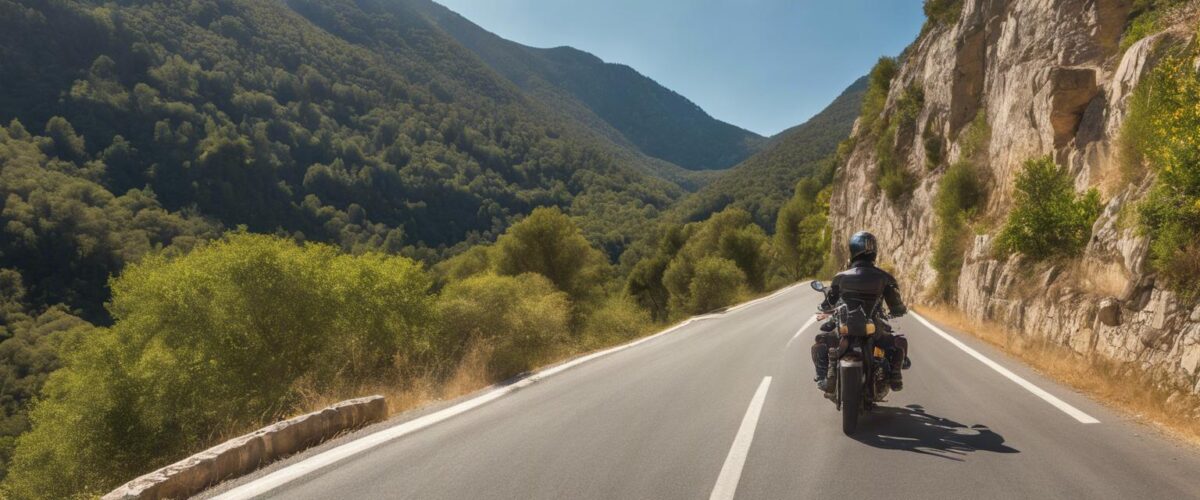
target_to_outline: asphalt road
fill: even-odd
[[[1200,498],[1200,453],[1044,378],[979,341],[943,327],[957,345],[910,316],[894,323],[909,337],[914,367],[906,372],[906,388],[860,422],[857,436],[842,435],[839,414],[813,385],[809,349],[817,327],[808,322],[821,296],[802,285],[740,309],[696,321],[628,348],[581,363],[540,380],[465,400],[438,413],[416,412],[218,488],[205,496],[305,499],[398,498],[428,499],[625,498],[651,499],[742,498],[1074,498]]]

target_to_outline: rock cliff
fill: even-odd
[[[938,224],[932,205],[945,166],[964,154],[958,137],[978,115],[990,126],[990,138],[980,155],[987,200],[966,250],[953,301],[968,317],[1006,324],[1025,335],[1043,337],[1086,355],[1101,355],[1151,372],[1158,382],[1181,392],[1200,392],[1200,306],[1186,304],[1159,284],[1148,264],[1148,241],[1122,215],[1148,191],[1152,178],[1133,183],[1122,181],[1117,160],[1117,141],[1132,91],[1154,62],[1156,44],[1165,37],[1184,42],[1195,33],[1196,5],[1184,6],[1175,23],[1121,50],[1120,42],[1133,9],[1129,0],[964,0],[956,22],[930,23],[900,58],[895,76],[891,81],[884,114],[895,110],[906,89],[923,89],[923,102],[914,124],[896,135],[897,163],[915,178],[912,193],[893,202],[876,185],[880,164],[874,140],[861,140],[871,133],[856,126],[854,146],[838,174],[830,204],[835,254],[843,250],[847,236],[860,229],[874,231],[882,242],[884,265],[894,268],[906,292],[916,302],[930,302],[937,274],[930,263]],[[1011,205],[1014,177],[1025,160],[1048,155],[1070,171],[1078,189],[1098,188],[1104,206],[1081,257],[1036,263],[1018,254],[1000,258],[992,249],[996,233]]]

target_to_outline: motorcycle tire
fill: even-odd
[[[862,403],[862,383],[863,379],[861,366],[839,366],[839,393],[841,404],[843,434],[851,435],[856,431],[859,413]]]

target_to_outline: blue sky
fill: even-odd
[[[537,47],[572,46],[595,54],[606,61],[626,64],[695,102],[714,117],[768,136],[806,120],[825,106],[859,76],[866,74],[880,55],[898,55],[916,36],[923,21],[921,0],[436,0],[486,29],[511,40]]]

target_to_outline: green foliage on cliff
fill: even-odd
[[[895,110],[881,121],[877,123],[882,129],[877,138],[875,150],[878,169],[876,182],[890,201],[897,203],[907,197],[917,185],[918,179],[897,156],[898,152],[906,152],[909,146],[906,141],[903,145],[897,143],[898,138],[911,137],[917,125],[916,121],[924,105],[924,91],[919,87],[911,85],[906,87],[896,101]]]
[[[936,26],[942,26],[951,25],[957,22],[963,7],[963,0],[925,0],[923,4],[923,9],[928,22]]]
[[[937,274],[934,290],[943,301],[953,298],[963,263],[963,257],[970,235],[969,224],[986,202],[987,193],[984,183],[987,142],[991,139],[985,110],[980,110],[970,124],[959,137],[960,155],[958,161],[949,166],[938,183],[938,189],[933,201],[936,229],[931,265]]]
[[[1120,42],[1119,48],[1123,52],[1139,40],[1163,30],[1162,20],[1172,9],[1186,4],[1188,0],[1134,0],[1126,26]]]
[[[1079,255],[1091,237],[1092,226],[1099,214],[1101,207],[1098,191],[1092,189],[1081,195],[1075,191],[1073,180],[1067,171],[1056,164],[1050,156],[1026,160],[1021,171],[1016,176],[1012,207],[1004,226],[997,238],[997,250],[1003,253],[1019,252],[1035,260]]]
[[[862,101],[858,124],[860,134],[876,132],[875,125],[880,118],[887,100],[891,82],[898,70],[898,61],[891,57],[881,57],[869,73],[867,89]]]
[[[1192,46],[1172,49],[1139,85],[1133,98],[1122,141],[1131,157],[1127,161],[1148,165],[1157,176],[1150,194],[1139,206],[1141,226],[1152,240],[1151,253],[1153,265],[1166,285],[1188,299],[1200,299],[1200,245],[1195,236],[1200,232],[1200,107],[1200,78],[1192,64],[1199,50],[1194,41]]]

